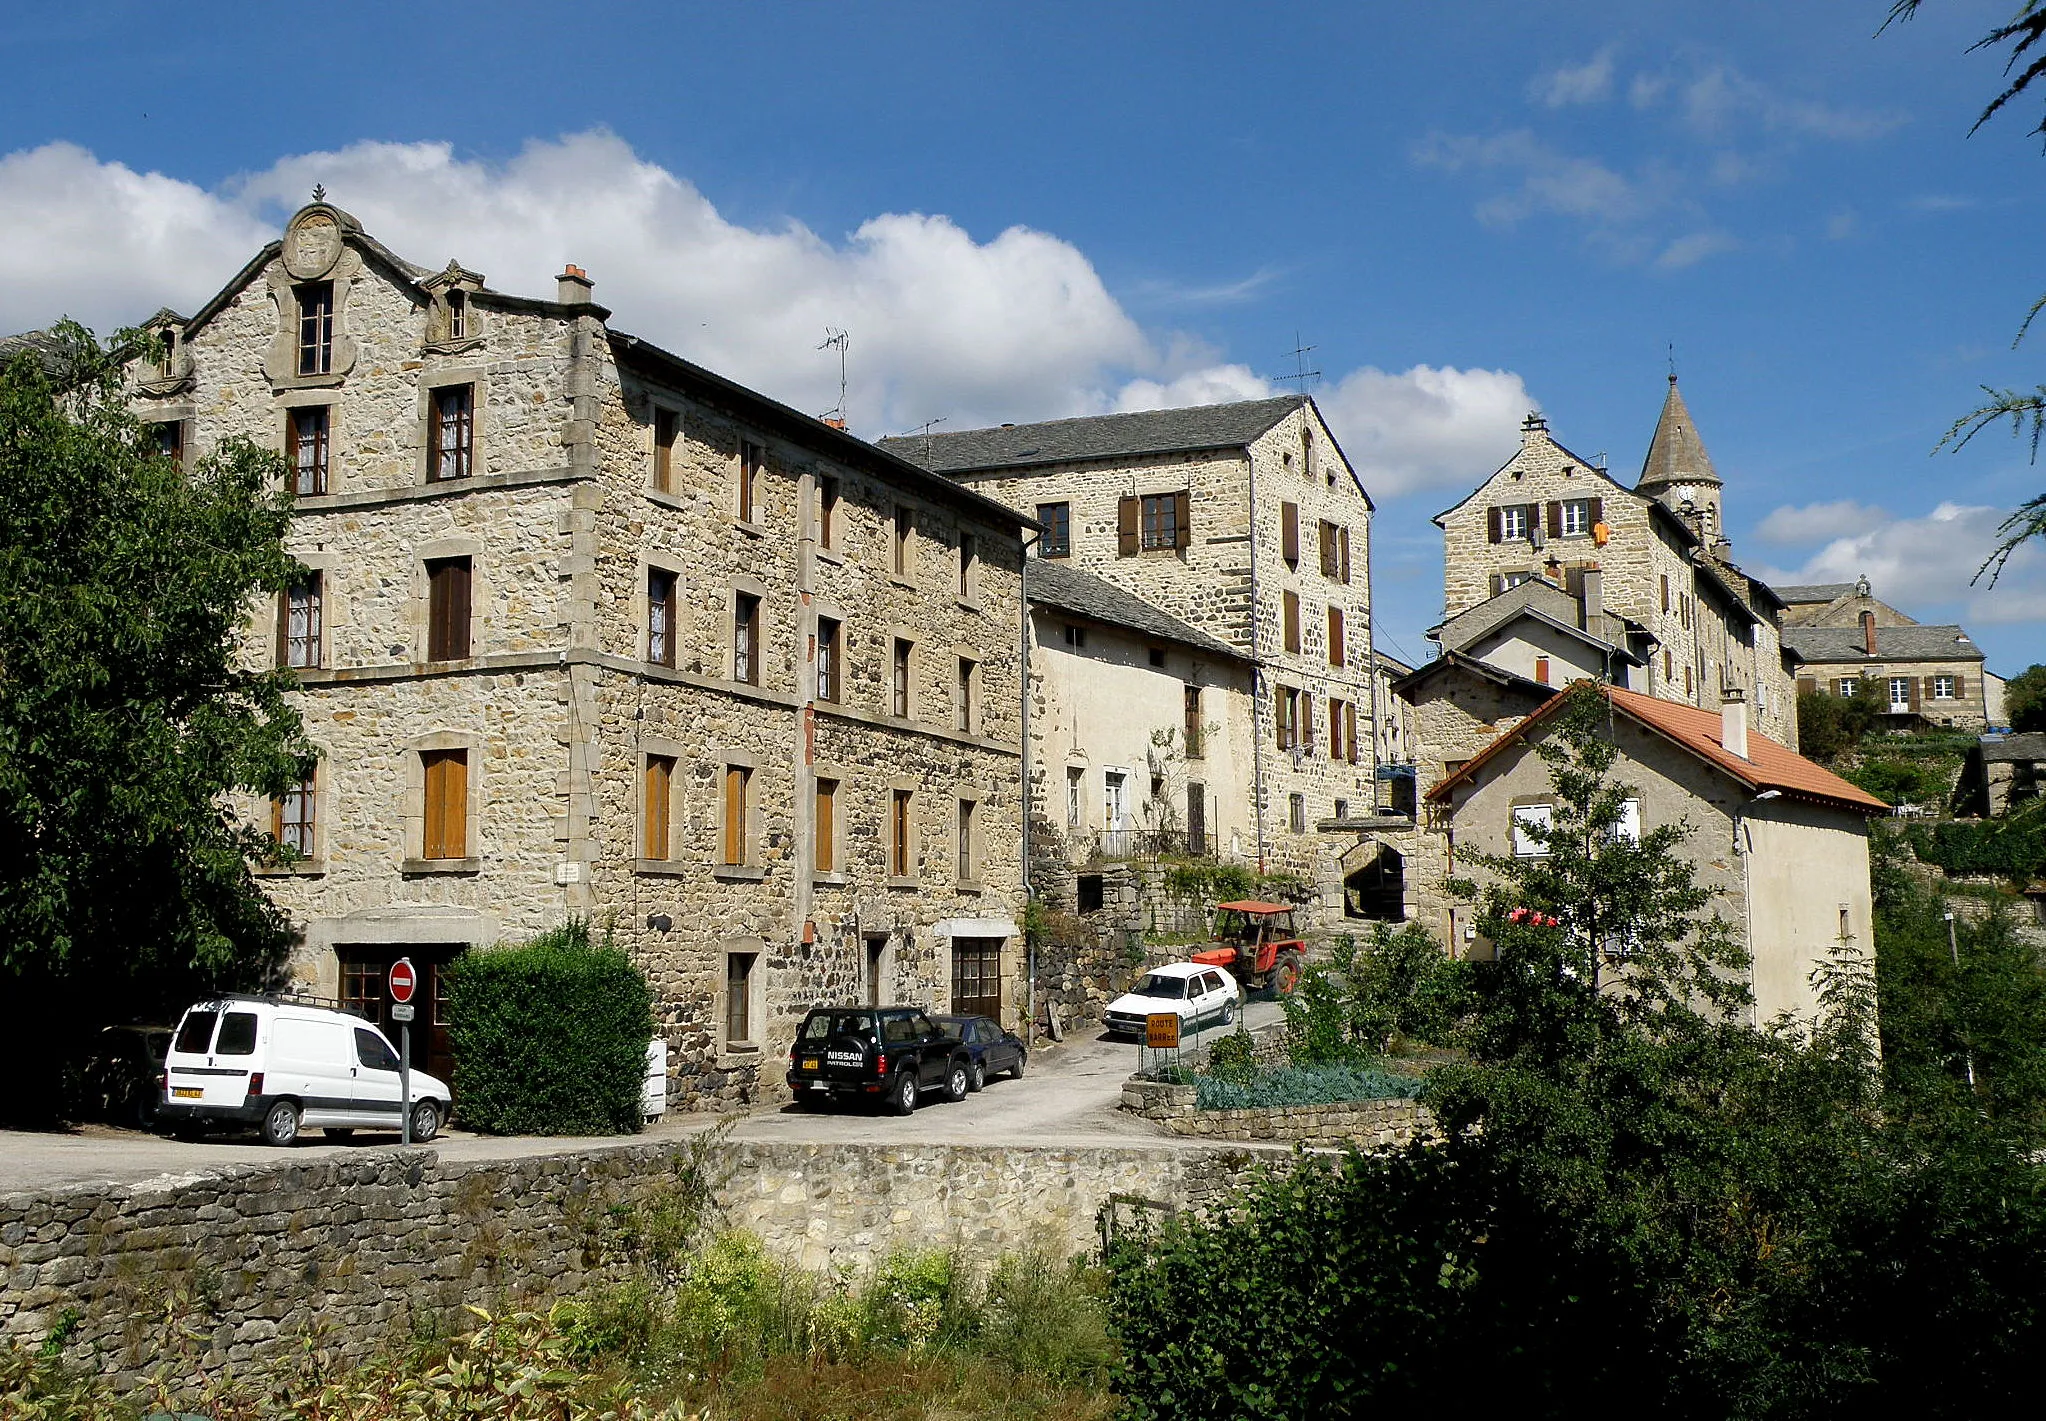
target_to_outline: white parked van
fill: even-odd
[[[166,1055],[159,1129],[225,1122],[258,1125],[267,1144],[294,1144],[302,1128],[322,1127],[330,1137],[345,1138],[356,1129],[400,1130],[403,1123],[399,1056],[379,1030],[359,1016],[278,997],[230,996],[192,1006],[183,1016]],[[410,1074],[413,1140],[431,1141],[447,1116],[451,1093],[446,1083],[415,1069]]]

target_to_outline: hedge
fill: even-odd
[[[1410,1099],[1420,1095],[1422,1081],[1369,1066],[1329,1065],[1305,1067],[1282,1067],[1261,1073],[1244,1083],[1205,1075],[1195,1077],[1197,1108],[1205,1110],[1284,1107],[1382,1099]]]
[[[588,922],[574,918],[561,927],[519,945],[505,945],[456,957],[449,978],[454,1107],[462,1126],[485,1133],[549,1135],[634,1133],[641,1127],[646,1052],[654,1030],[651,992],[644,976],[621,949],[592,943]]]
[[[1909,835],[1914,852],[1922,860],[1954,874],[1988,874],[2026,881],[2046,873],[2046,811],[2029,810],[2004,820],[1912,826]]]

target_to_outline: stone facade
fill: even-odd
[[[1311,399],[1282,400],[890,440],[884,446],[1041,520],[1052,519],[1065,530],[1061,557],[1231,646],[1253,662],[1259,673],[1249,785],[1257,832],[1245,850],[1268,868],[1284,868],[1330,884],[1339,877],[1335,857],[1314,826],[1339,808],[1374,804],[1369,555],[1370,501]],[[1170,544],[1147,548],[1131,523],[1139,503],[1178,495],[1190,526]],[[1122,440],[1132,421],[1149,421],[1168,432],[1150,442]],[[1342,741],[1333,739],[1331,702],[1341,704]],[[1296,708],[1293,729],[1281,729],[1280,718]],[[1226,436],[1203,431],[1236,421]]]
[[[292,973],[319,993],[361,1001],[380,964],[405,951],[427,963],[585,915],[632,953],[652,980],[681,1100],[738,1101],[780,1091],[780,1056],[809,1005],[874,995],[953,1007],[955,954],[965,944],[981,1005],[1018,1020],[1021,945],[1012,923],[1021,897],[1020,524],[1013,512],[613,328],[582,273],[570,267],[551,301],[504,295],[453,264],[436,277],[386,251],[339,210],[315,203],[194,318],[178,321],[176,378],[138,368],[136,403],[145,420],[178,423],[188,458],[237,435],[321,467],[302,475],[288,546],[318,577],[314,617],[265,606],[251,619],[247,658],[296,664],[299,704],[322,758],[310,799],[293,801],[290,835],[308,852],[268,884],[304,934]],[[904,865],[893,863],[896,795],[906,794]],[[988,952],[999,955],[999,1004],[985,999]],[[304,435],[307,408],[321,412],[318,450]]]

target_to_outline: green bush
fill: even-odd
[[[1248,1031],[1239,1026],[1237,1031],[1217,1041],[1210,1047],[1207,1074],[1218,1080],[1247,1085],[1255,1078],[1257,1071],[1255,1040]]]
[[[651,993],[645,978],[622,950],[592,944],[587,921],[575,919],[524,944],[502,946],[457,957],[450,972],[450,1035],[455,1058],[454,1105],[463,1126],[490,1134],[630,1134],[640,1128],[646,1051],[654,1029]]]
[[[1289,1066],[1268,1071],[1243,1084],[1210,1076],[1196,1077],[1196,1106],[1205,1110],[1283,1107],[1381,1099],[1409,1099],[1419,1097],[1423,1083],[1415,1078],[1394,1074],[1377,1067],[1353,1064],[1338,1064],[1311,1067]]]
[[[1856,695],[1843,697],[1820,691],[1800,691],[1797,700],[1797,719],[1800,751],[1816,760],[1827,762],[1837,755],[1858,746],[1872,727],[1878,712],[1877,698],[1873,691],[1858,688]]]
[[[1907,835],[1918,858],[1954,874],[1984,874],[2024,880],[2046,874],[2046,808],[2027,810],[2003,820],[1912,826]]]

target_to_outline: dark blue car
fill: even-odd
[[[932,1018],[944,1029],[961,1040],[971,1059],[970,1091],[980,1091],[990,1077],[1006,1072],[1019,1079],[1023,1076],[1027,1063],[1027,1046],[1017,1035],[1004,1029],[994,1019],[984,1016],[952,1015]]]

